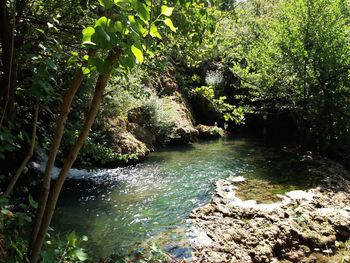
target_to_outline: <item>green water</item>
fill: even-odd
[[[78,234],[89,236],[89,253],[95,256],[107,256],[113,254],[127,254],[146,243],[154,242],[173,244],[180,243],[183,247],[186,239],[185,233],[189,226],[186,220],[191,210],[210,201],[213,185],[216,180],[230,176],[239,175],[252,179],[252,184],[247,186],[241,197],[258,199],[262,201],[268,201],[271,195],[289,190],[305,187],[305,176],[295,156],[284,151],[281,145],[273,147],[267,146],[259,140],[237,138],[197,143],[191,145],[178,147],[169,147],[151,154],[143,163],[131,167],[97,171],[84,180],[69,180],[65,186],[54,221],[54,229],[64,233],[75,229]]]

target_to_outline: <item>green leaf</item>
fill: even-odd
[[[150,11],[148,7],[144,4],[140,2],[137,0],[133,0],[133,4],[136,11],[137,11],[138,15],[144,22],[148,23],[148,22],[150,19]]]
[[[35,28],[35,30],[45,35],[45,31],[41,29],[37,28]]]
[[[146,29],[138,22],[136,20],[134,16],[130,15],[129,17],[128,15],[128,20],[129,20],[133,30],[136,32],[141,33],[139,34],[144,35],[146,33]]]
[[[96,58],[95,61],[96,68],[99,73],[101,74],[105,74],[108,72],[109,66],[107,61],[106,63],[106,61],[99,58]]]
[[[70,246],[72,247],[76,247],[76,244],[78,240],[77,239],[76,233],[74,231],[72,232],[68,235],[67,240]]]
[[[51,60],[48,60],[47,63],[48,65],[51,69],[56,71],[58,69],[56,64]]]
[[[139,63],[142,64],[144,60],[143,52],[142,52],[141,48],[136,47],[135,44],[131,46],[131,50],[134,55]]]
[[[152,58],[156,57],[155,56],[155,55],[152,51],[148,50],[147,49],[147,54]]]
[[[119,62],[119,63],[122,67],[131,69],[132,68],[136,65],[135,60],[136,59],[134,59],[132,54],[126,56],[121,58]]]
[[[123,31],[123,26],[122,22],[119,21],[115,22],[114,27],[114,28],[117,32],[122,33]]]
[[[114,4],[113,0],[98,0],[101,6],[105,7],[106,9],[110,9]]]
[[[152,37],[156,37],[160,39],[162,39],[162,37],[159,32],[157,27],[153,24],[150,29],[150,34]]]
[[[168,26],[173,32],[176,32],[177,30],[174,26],[172,20],[169,18],[168,18],[164,20],[164,24]]]
[[[35,201],[31,195],[29,195],[29,203],[31,207],[36,209],[38,207],[38,203]]]
[[[161,8],[161,14],[169,17],[170,16],[172,15],[174,8],[166,6],[167,5],[162,5]]]
[[[95,26],[96,27],[100,26],[104,28],[106,28],[108,25],[110,20],[107,19],[107,17],[103,16],[101,17],[96,21]]]
[[[82,250],[84,249],[78,248],[80,249],[76,249],[74,252],[74,253],[79,260],[82,261],[86,261],[88,258],[87,254]]]
[[[2,207],[1,212],[3,215],[8,215],[13,213],[9,210],[4,208],[3,208]]]
[[[83,74],[86,75],[87,75],[91,72],[89,68],[85,67],[82,67]]]
[[[92,35],[95,33],[95,29],[92,27],[86,27],[88,28],[84,28],[82,32],[83,36],[82,41],[83,44],[92,44],[90,43],[94,44],[91,40]]]
[[[107,49],[111,47],[111,38],[104,29],[100,26],[99,26],[95,28],[95,33],[92,37],[93,42],[97,44],[99,47],[103,48],[107,48]]]

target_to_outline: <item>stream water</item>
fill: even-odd
[[[54,220],[53,226],[56,231],[64,234],[74,229],[80,235],[85,235],[89,236],[88,251],[96,257],[114,254],[127,255],[136,249],[151,243],[167,244],[169,249],[172,245],[187,246],[185,233],[189,226],[186,220],[191,210],[210,201],[212,191],[216,180],[230,176],[243,176],[253,182],[243,192],[244,197],[268,202],[274,194],[296,189],[307,187],[303,170],[296,156],[283,150],[283,145],[268,146],[259,140],[240,138],[232,138],[215,141],[195,143],[187,146],[168,147],[151,154],[143,163],[131,167],[103,170],[88,173],[84,180],[78,180],[70,179],[65,185]]]

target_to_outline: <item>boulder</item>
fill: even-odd
[[[199,124],[201,125],[199,125],[195,127],[198,131],[199,134],[198,135],[199,139],[215,139],[220,138],[224,136],[225,132],[222,128],[215,126],[210,126]]]
[[[117,136],[117,140],[116,144],[113,148],[117,153],[124,154],[136,154],[139,159],[142,159],[150,153],[150,149],[146,146],[146,144],[137,139],[134,135],[128,132],[122,132],[124,133],[119,133]]]

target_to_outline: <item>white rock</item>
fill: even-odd
[[[245,181],[245,178],[242,176],[231,176],[226,179],[226,180],[232,183],[243,182]]]
[[[190,231],[187,234],[190,244],[195,247],[198,246],[210,246],[213,242],[213,241],[204,231],[199,229],[195,227],[191,227]]]
[[[287,193],[286,192],[286,196],[293,200],[305,200],[310,201],[314,198],[315,194],[309,191],[295,190],[297,191],[291,191]]]

